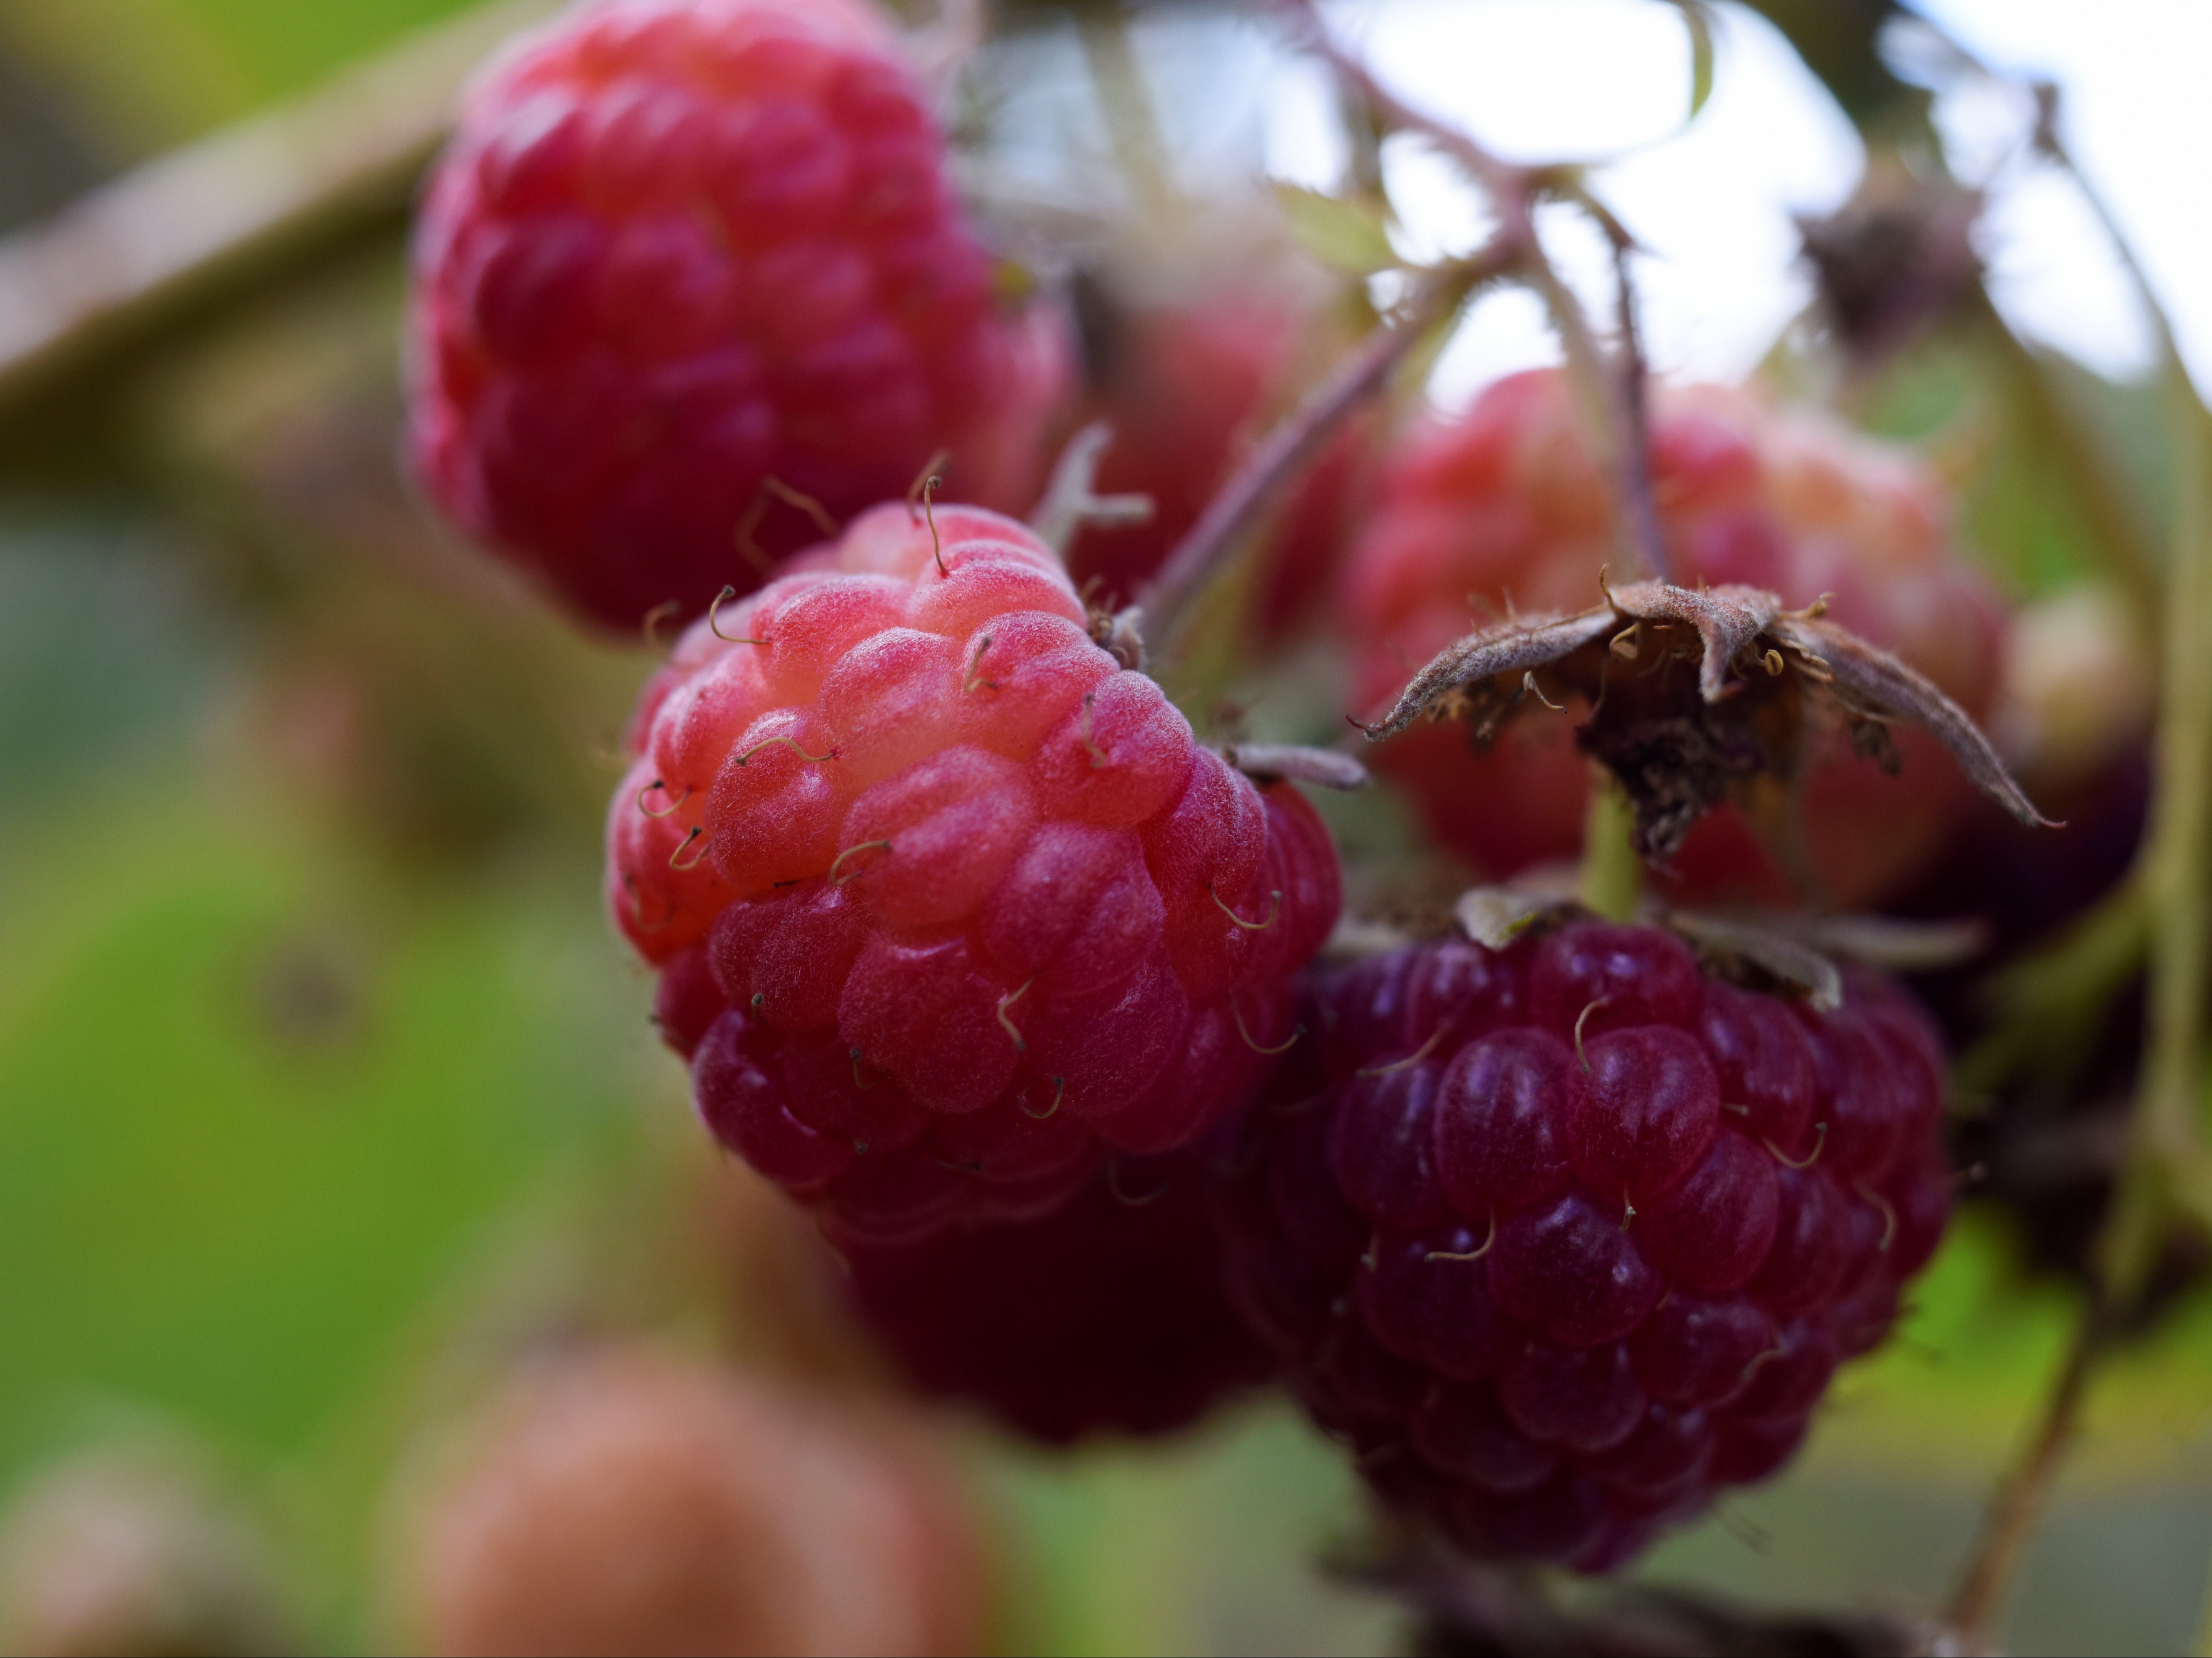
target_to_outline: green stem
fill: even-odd
[[[1634,844],[1635,820],[1626,793],[1612,777],[1594,767],[1585,828],[1580,882],[1580,901],[1595,914],[1611,920],[1625,922],[1635,917],[1642,891],[1643,863]]]

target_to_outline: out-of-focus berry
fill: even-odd
[[[974,1651],[981,1637],[983,1582],[975,1523],[952,1474],[909,1430],[790,1395],[763,1382],[635,1351],[613,1350],[549,1361],[501,1399],[451,1474],[426,1497],[410,1567],[428,1649],[448,1655],[756,1653],[953,1655]]]
[[[931,518],[895,503],[870,513],[759,594],[693,628],[645,692],[632,738],[636,760],[610,806],[608,896],[617,923],[645,958],[665,969],[663,1028],[691,1060],[697,1107],[717,1138],[796,1196],[826,1207],[843,1242],[910,1242],[961,1218],[1036,1218],[1080,1187],[1105,1148],[1146,1155],[1188,1145],[1249,1091],[1291,1031],[1291,979],[1327,936],[1339,907],[1336,854],[1316,816],[1289,785],[1260,787],[1202,747],[1155,683],[1094,644],[1060,562],[1023,525],[974,508],[938,508]]]
[[[1880,1343],[1896,1315],[1899,1288],[1932,1254],[1948,1216],[1950,1187],[1936,1138],[1943,1090],[1942,1058],[1928,1022],[1887,980],[1851,971],[1843,1005],[1828,1012],[1715,975],[1674,936],[1655,928],[1576,923],[1498,952],[1453,939],[1375,957],[1320,987],[1326,1044],[1252,1113],[1220,1188],[1232,1294],[1287,1366],[1291,1387],[1320,1424],[1352,1444],[1375,1491],[1476,1552],[1608,1570],[1710,1503],[1717,1487],[1761,1479],[1784,1465],[1802,1439],[1836,1364]]]
[[[296,1651],[299,1635],[278,1585],[274,1559],[254,1528],[194,1473],[164,1458],[96,1454],[63,1463],[36,1479],[11,1500],[0,1528],[0,1650],[67,1658],[166,1654],[254,1655]]]
[[[1109,314],[1091,329],[1096,386],[1085,417],[1108,421],[1115,435],[1101,459],[1094,486],[1103,494],[1144,494],[1154,505],[1144,523],[1085,526],[1068,550],[1070,573],[1095,601],[1113,608],[1134,599],[1265,431],[1268,422],[1288,410],[1307,377],[1315,325],[1313,309],[1263,293],[1217,291],[1180,304],[1159,304]],[[1364,422],[1345,426],[1291,493],[1267,531],[1251,602],[1251,619],[1263,634],[1279,634],[1301,620],[1326,591],[1332,566],[1350,531],[1349,515],[1370,435]]]
[[[1999,672],[2004,615],[1990,585],[1956,554],[1943,495],[1908,457],[1804,413],[1773,410],[1744,392],[1693,386],[1657,395],[1651,441],[1653,488],[1676,580],[1689,586],[1741,582],[1807,606],[1826,596],[1830,616],[1920,670],[1977,718],[1987,712]],[[1462,418],[1430,422],[1404,440],[1344,571],[1340,612],[1357,653],[1357,690],[1364,708],[1387,706],[1419,664],[1483,622],[1511,611],[1581,610],[1598,602],[1600,570],[1619,562],[1609,491],[1581,433],[1564,375],[1541,369],[1499,381]],[[1577,851],[1589,770],[1572,743],[1572,718],[1538,708],[1510,724],[1488,752],[1472,752],[1457,726],[1417,728],[1376,751],[1376,765],[1408,790],[1437,836],[1492,878]],[[1893,732],[1904,774],[1893,780],[1834,736],[1806,780],[1802,823],[1811,869],[1834,902],[1863,906],[1893,890],[1929,861],[1972,792],[1933,738],[1912,727]],[[1700,822],[1663,875],[1677,894],[1703,899],[1786,897],[1791,884],[1732,805]]]
[[[1209,1218],[1202,1168],[1193,1156],[1119,1159],[1057,1214],[1030,1224],[981,1226],[905,1247],[850,1251],[850,1289],[863,1321],[913,1383],[926,1392],[972,1402],[1016,1430],[1047,1442],[1066,1443],[1091,1433],[1163,1434],[1188,1425],[1228,1395],[1268,1376],[1273,1360],[1228,1305],[1221,1279],[1219,1242]]]
[[[881,17],[858,0],[601,0],[520,39],[472,88],[424,201],[414,248],[410,446],[419,476],[454,523],[526,567],[585,616],[623,630],[666,603],[696,616],[726,583],[750,589],[778,556],[820,537],[805,496],[836,520],[904,491],[934,451],[951,452],[951,483],[967,499],[1023,507],[1036,489],[1044,426],[1068,378],[1065,331],[1042,311],[1013,315],[994,291],[994,265],[956,202],[928,92]]]

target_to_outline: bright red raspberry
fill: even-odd
[[[1104,1148],[1149,1155],[1186,1145],[1256,1083],[1272,1052],[1292,1038],[1292,979],[1334,924],[1340,878],[1328,831],[1290,786],[1258,786],[1201,746],[1155,683],[1096,645],[1060,562],[1022,525],[975,508],[939,508],[930,521],[897,502],[872,511],[757,595],[692,628],[644,694],[633,738],[638,757],[611,805],[608,896],[617,924],[646,959],[669,970],[659,1016],[678,1049],[690,1046],[697,1105],[717,1137],[787,1190],[827,1208],[846,1240],[911,1241],[960,1218],[1033,1218],[1056,1207],[1087,1178]]]
[[[1012,316],[994,295],[994,261],[961,215],[927,91],[884,21],[858,0],[602,0],[522,37],[472,88],[424,201],[414,248],[410,442],[416,468],[440,506],[463,530],[514,558],[589,617],[624,630],[669,600],[695,616],[723,586],[756,586],[771,560],[820,537],[795,491],[838,519],[905,491],[934,450],[951,451],[951,482],[963,498],[1026,507],[1042,464],[1040,428],[1068,378],[1064,331],[1042,311]]]
[[[863,1320],[913,1384],[931,1394],[969,1400],[1023,1434],[1061,1445],[1094,1433],[1158,1435],[1187,1426],[1231,1394],[1267,1378],[1274,1368],[1271,1353],[1246,1329],[1226,1299],[1220,1274],[1220,1242],[1208,1214],[1204,1170],[1195,1157],[1182,1154],[1157,1158],[1117,1158],[1057,1214],[1025,1224],[975,1227],[902,1248],[851,1249],[849,1288]]]
[[[1805,606],[1827,595],[1829,616],[1919,669],[1978,719],[1986,714],[1997,682],[2004,615],[1992,587],[1955,550],[1944,492],[1905,452],[1844,431],[1807,412],[1775,410],[1744,392],[1699,386],[1662,391],[1656,399],[1651,441],[1653,485],[1676,580],[1687,586],[1742,582]],[[1404,440],[1380,486],[1381,500],[1346,563],[1339,611],[1357,651],[1357,696],[1364,708],[1388,707],[1416,665],[1474,628],[1510,611],[1583,610],[1598,601],[1600,568],[1620,564],[1607,487],[1584,441],[1564,375],[1545,369],[1513,376],[1491,387],[1462,418],[1430,422]],[[1376,766],[1408,788],[1437,835],[1494,878],[1578,849],[1589,768],[1572,744],[1572,718],[1533,708],[1478,754],[1456,725],[1417,728],[1376,751]],[[1973,793],[1934,740],[1916,728],[1893,729],[1903,775],[1892,780],[1874,760],[1854,758],[1837,732],[1805,783],[1804,844],[1828,898],[1851,907],[1893,894],[1934,858]],[[1793,887],[1732,805],[1702,820],[1662,877],[1680,896],[1786,901]]]
[[[1111,314],[1095,330],[1097,392],[1084,415],[1110,422],[1115,437],[1101,458],[1094,485],[1101,494],[1145,494],[1153,503],[1152,515],[1140,525],[1091,525],[1078,533],[1067,562],[1079,588],[1090,585],[1094,601],[1115,609],[1134,599],[1273,419],[1288,410],[1304,386],[1317,320],[1312,308],[1239,291]],[[1353,422],[1319,456],[1282,507],[1260,553],[1250,615],[1264,634],[1279,634],[1300,620],[1327,590],[1330,569],[1347,539],[1351,512],[1370,438],[1366,422]]]
[[[1838,1363],[1880,1342],[1896,1316],[1899,1287],[1932,1254],[1948,1214],[1949,1185],[1936,1138],[1943,1084],[1940,1054],[1927,1021],[1889,981],[1852,971],[1842,1005],[1828,1012],[1717,976],[1671,933],[1583,921],[1497,952],[1455,938],[1371,959],[1322,987],[1325,1044],[1250,1114],[1221,1190],[1232,1296],[1288,1366],[1291,1385],[1321,1425],[1352,1443],[1375,1489],[1479,1553],[1559,1560],[1590,1572],[1619,1566],[1663,1527],[1702,1510],[1718,1487],[1764,1479],[1789,1460]]]

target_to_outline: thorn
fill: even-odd
[[[865,1080],[861,1075],[861,1049],[857,1046],[852,1046],[848,1051],[856,1089],[863,1091],[872,1089],[873,1084]]]
[[[970,661],[969,675],[965,677],[963,686],[963,695],[971,693],[980,685],[994,690],[1000,688],[997,682],[983,680],[980,665],[981,659],[993,641],[993,635],[987,633],[981,636]]]
[[[1269,1056],[1279,1054],[1288,1050],[1304,1033],[1304,1027],[1302,1023],[1295,1025],[1291,1035],[1281,1043],[1273,1048],[1261,1047],[1253,1040],[1242,1018],[1241,1011],[1231,1004],[1232,1018],[1240,1035],[1249,1048],[1256,1054]]]
[[[696,867],[705,859],[707,848],[702,845],[698,853],[685,862],[677,861],[685,850],[702,839],[705,833],[702,826],[695,825],[689,832],[684,840],[670,855],[667,865],[672,870],[685,873]]]
[[[1532,694],[1546,707],[1555,711],[1565,711],[1565,705],[1555,702],[1543,694],[1532,669],[1524,671],[1523,683],[1524,689]]]
[[[941,446],[932,453],[915,475],[905,495],[910,522],[920,522],[923,515],[917,508],[917,503],[923,496],[927,489],[942,485],[942,477],[935,475],[950,461],[950,450]]]
[[[1770,647],[1760,660],[1771,677],[1779,677],[1784,671],[1786,664],[1778,650]]]
[[[1490,1211],[1488,1231],[1484,1242],[1478,1249],[1468,1253],[1456,1253],[1443,1251],[1428,1251],[1423,1257],[1424,1264],[1442,1260],[1446,1261],[1470,1262],[1482,1259],[1490,1252],[1496,1242],[1498,1229],[1496,1212],[1494,1206]]]
[[[730,643],[765,646],[768,642],[764,640],[745,636],[733,636],[722,634],[719,628],[717,618],[720,605],[735,597],[737,591],[733,586],[726,584],[710,604],[708,614],[710,631],[716,637]]]
[[[1043,1121],[1050,1120],[1060,1108],[1065,1091],[1065,1078],[1061,1076],[1054,1076],[1051,1080],[1055,1084],[1055,1094],[1052,1105],[1042,1114],[1031,1111],[1018,1099],[1018,1108],[1034,1121]],[[1003,1008],[1000,1015],[1003,1019]]]
[[[1109,763],[1108,757],[1093,738],[1093,707],[1095,692],[1086,692],[1083,699],[1083,714],[1080,741],[1090,755],[1090,762],[1092,768],[1101,768]]]
[[[933,517],[933,490],[941,485],[941,479],[933,474],[923,478],[919,488],[922,511],[932,537],[933,554],[941,580],[950,575],[942,556],[941,544]]]
[[[1117,1202],[1132,1208],[1147,1207],[1167,1195],[1172,1188],[1172,1183],[1165,1181],[1154,1191],[1140,1198],[1132,1198],[1122,1191],[1120,1181],[1121,1161],[1117,1157],[1109,1161],[1108,1166],[1108,1183],[1110,1193]]]
[[[1273,925],[1279,914],[1282,895],[1279,890],[1271,890],[1267,920],[1256,923],[1245,920],[1220,899],[1212,884],[1209,882],[1207,890],[1218,908],[1240,929],[1256,932],[1267,930]]]
[[[1853,1182],[1860,1195],[1875,1206],[1882,1213],[1885,1224],[1882,1236],[1877,1245],[1877,1253],[1887,1254],[1893,1242],[1899,1228],[1899,1218],[1893,1206],[1881,1195],[1870,1187],[1863,1180]]]
[[[1007,1011],[1011,1005],[1020,999],[1036,981],[1033,975],[1018,987],[999,999],[996,1015],[998,1021],[1012,1040],[1018,1054],[1026,1052],[1026,1042],[1021,1032],[1008,1017]]]
[[[773,476],[764,477],[762,487],[764,492],[806,513],[826,539],[836,539],[840,528],[819,501],[785,484]]]
[[[659,623],[679,612],[681,606],[678,600],[672,598],[658,604],[647,612],[642,619],[641,625],[644,644],[648,650],[659,650],[663,647],[659,635]]]
[[[640,932],[650,934],[664,930],[673,918],[676,910],[672,905],[659,922],[648,925],[645,920],[641,890],[634,875],[625,871],[622,877],[624,886],[633,898],[633,924]]]
[[[892,844],[888,839],[860,842],[840,852],[828,872],[829,884],[841,886],[865,873],[865,867],[849,875],[840,877],[836,872],[848,858],[856,853],[872,848],[879,848],[890,853]]]
[[[645,796],[656,790],[665,792],[665,780],[657,779],[639,791],[636,799],[638,808],[643,815],[657,820],[672,815],[681,809],[694,791],[688,786],[683,796],[676,799],[662,811],[655,811],[645,805]]]
[[[1583,1073],[1588,1076],[1591,1072],[1591,1067],[1587,1059],[1583,1045],[1583,1032],[1585,1023],[1595,1011],[1609,1004],[1610,998],[1601,997],[1589,1003],[1579,1014],[1575,1024],[1573,1035],[1575,1049]]]
[[[1382,1066],[1361,1069],[1353,1072],[1356,1078],[1380,1078],[1418,1065],[1431,1054],[1450,1027],[1450,1020],[1439,1025],[1428,1039],[1413,1053],[1400,1060]]]
[[[1770,1139],[1762,1142],[1777,1159],[1790,1169],[1800,1170],[1810,1168],[1819,1158],[1825,1145],[1827,1127],[1825,1122],[1816,1124],[1816,1143],[1814,1148],[1802,1162],[1793,1160],[1785,1155]]]
[[[810,754],[793,737],[777,736],[763,740],[736,757],[736,763],[743,767],[764,748],[779,744],[787,744],[805,761],[818,763],[835,759],[837,756],[835,749],[823,755]]]

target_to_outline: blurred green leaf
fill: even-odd
[[[1306,251],[1327,265],[1352,274],[1364,275],[1395,266],[1401,262],[1389,240],[1382,213],[1370,204],[1327,195],[1285,182],[1275,185],[1276,198],[1294,237]]]

